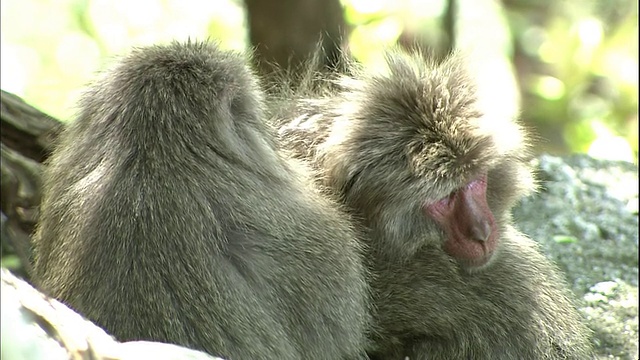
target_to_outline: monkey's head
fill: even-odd
[[[441,249],[464,268],[474,270],[486,266],[499,248],[501,227],[509,221],[512,204],[532,188],[532,178],[525,161],[528,156],[522,131],[512,119],[495,118],[481,106],[476,86],[466,72],[462,57],[456,54],[438,65],[423,56],[394,51],[387,55],[388,71],[383,74],[358,76],[344,80],[340,100],[335,106],[337,119],[327,141],[319,150],[327,185],[338,190],[344,200],[364,221],[376,239],[372,246],[384,246],[386,255],[407,256],[426,246]]]
[[[272,129],[264,120],[263,91],[244,54],[221,50],[216,42],[190,41],[136,48],[103,76],[84,98],[82,106],[84,112],[80,117],[98,121],[127,123],[131,119],[145,122],[139,126],[146,131],[123,132],[122,136],[131,137],[127,142],[142,148],[134,150],[147,156],[181,163],[190,157],[183,154],[196,154],[207,159],[202,150],[206,147],[220,157],[272,176],[286,176],[273,169],[279,169],[281,161],[276,153],[276,139]],[[176,134],[190,134],[176,137],[174,142],[159,138],[157,134]],[[144,146],[153,143],[166,144],[167,148]],[[114,103],[113,107],[105,107],[103,103]]]

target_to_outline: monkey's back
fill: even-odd
[[[154,340],[180,344],[232,359],[332,359],[357,355],[363,350],[367,319],[367,292],[358,244],[352,231],[333,204],[319,197],[302,177],[296,165],[281,157],[269,129],[262,123],[260,95],[251,74],[240,59],[203,43],[141,49],[128,57],[85,95],[78,119],[64,132],[46,170],[41,219],[34,240],[36,257],[35,279],[44,291],[65,302],[121,340]]]

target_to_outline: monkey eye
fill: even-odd
[[[467,183],[464,187],[464,188],[469,189],[480,186],[486,186],[487,182],[487,175],[485,174],[478,178]]]
[[[441,204],[441,206],[446,206],[448,207],[454,200],[458,190],[454,190],[449,194],[436,202],[437,204]]]
[[[434,215],[441,214],[439,215],[445,214],[452,211],[452,207],[457,197],[461,191],[472,189],[479,186],[483,186],[486,187],[487,179],[486,173],[480,176],[480,177],[468,182],[461,187],[454,190],[450,193],[444,197],[430,204],[426,204],[425,208],[429,214]]]
[[[425,205],[424,209],[431,217],[438,218],[445,216],[451,211],[452,204],[453,204],[457,193],[456,189],[446,196],[432,203],[429,203]]]

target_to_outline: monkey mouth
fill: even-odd
[[[480,241],[457,236],[457,237],[451,237],[445,242],[443,247],[444,251],[463,267],[476,269],[481,268],[488,264],[494,255],[495,244],[497,239],[494,235],[485,241]]]

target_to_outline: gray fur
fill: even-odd
[[[589,333],[573,304],[572,295],[556,267],[541,254],[536,243],[517,231],[511,222],[511,206],[534,189],[534,181],[529,167],[526,138],[517,123],[509,119],[493,119],[480,107],[477,90],[466,70],[462,56],[456,54],[438,65],[422,54],[394,50],[387,54],[387,73],[371,74],[351,64],[350,75],[327,81],[327,88],[338,87],[332,92],[320,91],[322,80],[300,86],[296,101],[287,106],[280,102],[272,117],[280,126],[280,137],[294,155],[314,162],[318,181],[346,205],[368,242],[367,255],[373,278],[375,343],[370,355],[375,359],[484,360],[506,359],[588,359],[591,355]],[[487,201],[497,221],[501,240],[492,261],[483,268],[470,270],[462,267],[442,250],[443,234],[440,228],[422,212],[422,205],[443,198],[482,172],[488,174]]]
[[[211,43],[191,43],[139,48],[119,62],[88,90],[81,101],[79,117],[65,130],[45,172],[41,219],[35,235],[35,280],[42,289],[80,312],[121,340],[156,340],[190,347],[229,359],[323,359],[360,358],[364,352],[369,313],[366,274],[361,258],[362,250],[349,223],[334,203],[319,194],[303,165],[284,156],[272,130],[264,121],[262,96],[255,78],[240,55],[221,51]]]

